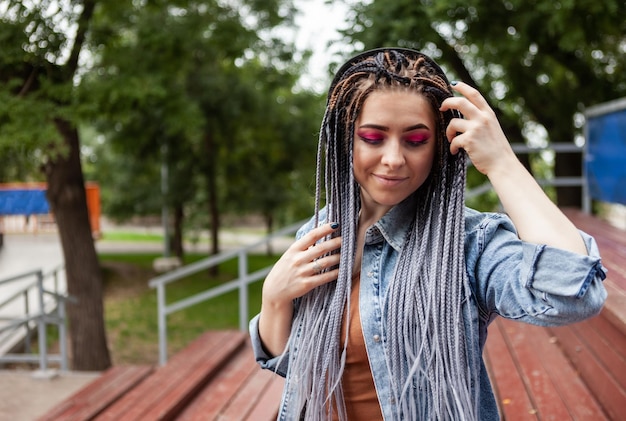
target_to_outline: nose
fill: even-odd
[[[386,142],[384,147],[382,151],[381,163],[386,166],[390,168],[396,168],[400,167],[406,163],[404,155],[400,141],[395,140]]]

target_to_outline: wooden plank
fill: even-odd
[[[276,420],[284,387],[284,379],[281,377],[272,373],[273,376],[269,385],[262,393],[260,398],[245,419],[247,421],[272,421]]]
[[[271,383],[275,374],[267,370],[259,369],[255,370],[242,387],[237,392],[237,393],[216,419],[222,421],[240,421],[251,415],[251,412],[260,398],[261,392],[267,388]]]
[[[585,345],[585,343],[578,338],[571,327],[565,326],[566,327],[549,328],[553,335],[557,337],[561,347],[578,371],[588,387],[594,394],[596,398],[600,403],[611,420],[619,420],[626,412],[626,392],[603,368],[596,358]]]
[[[203,421],[216,419],[221,411],[227,406],[232,398],[254,372],[260,369],[254,358],[251,347],[247,346],[234,356],[204,388],[197,396],[181,413],[178,417],[176,421]]]
[[[38,420],[42,421],[55,420],[59,421],[88,420],[96,416],[127,392],[149,376],[155,369],[151,366],[114,366],[97,379],[90,383],[62,402]]]
[[[497,318],[490,326],[488,337],[484,352],[488,361],[489,373],[492,383],[500,411],[501,419],[509,421],[537,419],[535,408],[529,397],[528,393],[517,366],[512,357],[510,348],[506,341],[503,330]]]
[[[170,378],[174,375],[180,376],[178,383],[174,382],[174,387],[170,389],[165,399],[155,400],[154,404],[142,416],[143,419],[152,420],[166,420],[173,419],[191,399],[221,367],[244,343],[245,339],[240,332],[236,332],[218,343],[218,348],[214,350],[211,354],[207,354],[205,350],[198,354],[199,359],[188,365],[189,371],[176,373],[170,372]]]
[[[538,417],[543,420],[584,419],[603,420],[607,419],[602,409],[591,392],[569,362],[567,358],[545,328],[509,320],[500,320],[509,336],[512,349],[525,382],[537,409]]]
[[[212,331],[203,335],[182,351],[175,355],[171,362],[157,370],[148,380],[132,390],[108,409],[98,420],[113,420],[117,421],[146,419],[153,420],[160,420],[171,419],[208,380],[218,368],[238,347],[242,346],[245,340],[245,334],[237,331]]]
[[[603,369],[610,376],[619,384],[621,388],[626,389],[626,361],[623,354],[626,352],[626,337],[621,336],[612,340],[608,338],[618,336],[610,334],[616,330],[610,323],[600,317],[596,317],[588,321],[574,324],[571,327],[581,342],[589,349]]]
[[[620,331],[622,335],[626,336],[626,290],[621,290],[610,281],[606,279],[605,284],[608,294],[602,314],[605,319],[609,321]]]
[[[560,364],[564,358],[558,349],[553,347],[546,347],[545,343],[549,345],[549,337],[540,328],[509,320],[499,319],[497,323],[504,332],[511,346],[510,351],[524,383],[539,419],[565,419],[569,418],[569,412],[563,401],[552,380],[547,374],[544,365],[544,361],[550,364]]]

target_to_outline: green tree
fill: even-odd
[[[293,47],[269,35],[269,29],[276,24],[289,22],[290,12],[287,3],[283,18],[274,13],[280,3],[257,2],[263,9],[248,8],[246,16],[217,2],[189,2],[179,2],[178,9],[172,9],[168,2],[152,2],[151,6],[134,10],[124,25],[118,24],[114,43],[99,55],[84,87],[85,94],[96,99],[100,130],[104,132],[115,150],[142,159],[141,163],[123,168],[112,162],[110,168],[127,170],[122,182],[133,177],[128,171],[150,167],[152,175],[163,160],[168,164],[170,181],[167,205],[173,209],[176,243],[174,247],[180,255],[184,214],[201,213],[208,215],[213,254],[219,251],[218,234],[222,209],[234,210],[227,203],[242,196],[243,182],[251,169],[244,155],[256,162],[270,149],[277,150],[284,146],[281,136],[267,134],[286,126],[285,120],[290,120],[292,138],[296,131],[293,126],[304,127],[303,116],[292,122],[294,103],[278,104],[275,97],[296,96],[291,92],[300,67],[294,61]],[[159,182],[155,178],[151,187],[142,185],[135,196],[132,182],[116,198],[116,214],[124,217],[124,211],[157,211],[153,206],[138,206],[136,202],[146,195],[144,187],[157,196]],[[287,177],[269,161],[264,161],[267,166],[246,180],[258,183],[259,173],[266,181],[276,183]],[[95,27],[93,44],[97,45],[99,36],[108,32]],[[241,23],[253,15],[256,19],[253,25]],[[273,206],[273,210],[286,200],[284,195]],[[300,92],[300,101],[311,96]],[[252,142],[252,154],[245,152]],[[251,203],[236,199],[237,204]]]
[[[2,47],[0,55],[0,142],[4,147],[23,148],[39,155],[39,163],[47,182],[47,198],[56,219],[65,260],[68,293],[77,300],[67,308],[74,370],[101,370],[110,366],[110,358],[107,346],[103,320],[102,278],[89,223],[80,154],[80,146],[76,123],[75,83],[79,70],[79,61],[96,3],[95,1],[74,1],[65,7],[60,3],[43,1],[27,2],[6,0],[0,2],[2,13],[0,32]]]
[[[390,45],[420,49],[434,57],[450,70],[454,77],[472,84],[485,94],[498,116],[511,142],[521,142],[526,138],[530,122],[544,126],[552,142],[573,142],[581,128],[574,120],[586,107],[626,95],[626,6],[619,0],[580,1],[514,0],[498,1],[478,0],[414,1],[402,0],[394,2],[375,0],[366,4],[356,4],[346,36],[355,46],[367,48]],[[579,154],[557,155],[554,168],[555,176],[581,176],[581,159]],[[581,197],[579,188],[564,187],[556,189],[560,206],[579,206]]]

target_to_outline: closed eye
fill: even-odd
[[[358,132],[357,135],[360,139],[367,143],[373,144],[377,144],[383,141],[384,140],[384,136],[379,133],[375,132]]]
[[[424,144],[426,144],[430,138],[431,137],[430,132],[419,132],[406,136],[405,138],[405,142],[411,146],[418,146]]]

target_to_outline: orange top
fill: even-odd
[[[349,420],[383,420],[370,367],[361,326],[359,308],[359,297],[360,277],[358,273],[353,280],[351,295],[351,303],[349,315],[350,321],[346,360],[342,383],[347,414]],[[345,322],[341,332],[341,337],[345,337]],[[335,412],[332,419],[339,420]]]

